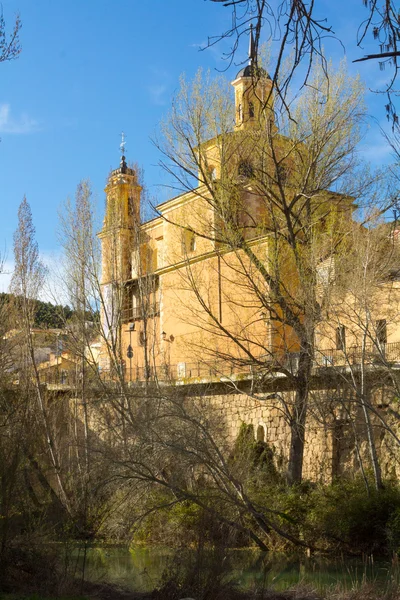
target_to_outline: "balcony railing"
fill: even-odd
[[[145,318],[153,318],[159,315],[160,311],[160,302],[155,302],[157,303],[153,303],[147,307],[140,306],[136,307],[131,306],[126,308],[122,309],[121,313],[122,321],[126,323],[137,320],[141,320]]]
[[[231,363],[225,361],[205,362],[183,362],[173,365],[164,364],[155,366],[139,367],[130,364],[128,360],[116,370],[99,370],[98,374],[88,370],[88,377],[94,385],[99,382],[117,382],[121,380],[136,382],[155,381],[181,384],[206,381],[218,381],[231,378],[237,380],[245,380],[270,372],[288,371],[295,375],[298,367],[299,352],[285,353],[280,360],[269,357],[265,357],[256,365],[249,364]],[[326,369],[343,368],[357,366],[364,364],[368,368],[386,368],[400,365],[400,342],[379,345],[369,344],[363,348],[359,346],[354,346],[344,350],[331,349],[323,350],[317,349],[313,367],[313,373],[318,374]],[[51,369],[41,372],[40,377],[41,382],[45,384],[62,385],[74,387],[80,385],[82,376],[75,370],[71,371]]]
[[[400,342],[393,342],[391,343],[386,343],[376,344],[370,343],[363,346],[353,346],[340,350],[338,349],[316,350],[315,363],[315,367],[341,367],[365,364],[370,365],[382,366],[400,362]]]

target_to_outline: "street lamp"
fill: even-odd
[[[135,325],[136,324],[132,323],[129,326],[129,345],[127,349],[127,358],[129,359],[130,377],[130,381],[132,381],[132,360],[133,356],[132,339],[132,333],[135,329]]]

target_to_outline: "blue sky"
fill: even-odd
[[[149,138],[156,132],[159,121],[166,114],[182,73],[192,78],[198,68],[223,68],[222,46],[200,52],[209,35],[217,34],[230,24],[230,10],[207,0],[37,0],[4,0],[3,10],[6,21],[11,26],[16,13],[20,14],[23,24],[21,35],[22,53],[16,61],[0,64],[0,253],[6,250],[8,265],[12,260],[12,236],[17,224],[17,209],[25,193],[31,206],[40,250],[45,257],[57,252],[57,214],[60,204],[69,196],[73,196],[77,184],[83,178],[90,179],[101,211],[104,204],[103,189],[109,169],[118,167],[120,132],[125,131],[127,139],[127,158],[142,164],[151,196],[161,201],[166,200],[165,191],[157,186],[165,179],[157,165],[158,155]],[[328,15],[337,35],[344,41],[349,62],[363,54],[355,45],[355,32],[361,17],[366,14],[360,0],[330,2],[321,0],[318,7],[322,16]],[[388,153],[376,130],[371,130],[365,153],[378,162],[388,159]],[[350,65],[352,71],[359,70],[369,86],[374,87],[383,76],[376,63],[360,63],[357,67]],[[384,99],[368,94],[370,111],[380,120],[384,119]],[[325,43],[326,51],[336,61],[344,55],[342,47],[328,38]],[[5,290],[8,278],[0,274],[0,291]],[[226,74],[232,79],[239,67],[233,66]]]

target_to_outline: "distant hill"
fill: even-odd
[[[36,306],[34,324],[35,327],[48,329],[49,328],[53,328],[62,329],[65,325],[66,321],[72,318],[74,314],[74,312],[69,306],[55,305],[49,302],[44,302],[36,299]],[[0,293],[0,306],[15,304],[18,308],[18,298],[12,294],[4,293]]]

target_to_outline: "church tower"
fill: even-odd
[[[138,182],[135,170],[127,166],[124,154],[122,154],[119,168],[112,171],[110,175],[105,189],[106,195],[106,207],[102,230],[99,234],[102,246],[102,285],[124,282],[131,278],[131,259],[134,248],[138,243],[138,238],[140,227],[140,201],[141,187]],[[120,144],[123,153],[124,151],[125,141]]]
[[[101,282],[103,298],[101,312],[101,317],[105,338],[107,338],[114,348],[119,336],[122,311],[125,295],[125,283],[132,277],[132,254],[139,243],[140,221],[140,199],[141,187],[138,182],[135,170],[127,166],[124,152],[125,142],[123,137],[121,145],[122,154],[120,163],[120,167],[111,172],[105,189],[106,195],[106,207],[102,230],[98,234],[101,241],[102,261],[102,277]],[[108,355],[106,352],[101,365],[105,370],[110,368]]]
[[[254,40],[252,24],[250,27],[249,62],[247,66],[240,70],[232,84],[235,90],[235,130],[242,130],[267,126],[267,124],[273,122],[273,104],[272,83],[271,79],[265,70],[257,65],[257,57]]]

